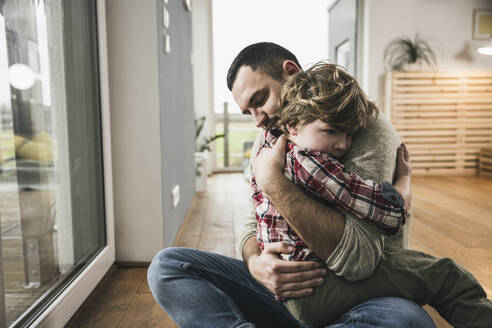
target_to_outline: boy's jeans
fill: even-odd
[[[427,254],[407,249],[386,247],[379,263],[373,273],[366,279],[354,282],[349,282],[329,272],[325,279],[324,285],[316,288],[314,294],[300,299],[287,300],[286,305],[293,317],[300,321],[311,325],[318,326],[336,319],[355,305],[374,298],[390,296],[405,298],[419,304],[430,304],[451,324],[456,327],[467,328],[492,328],[492,302],[488,300],[485,291],[470,273],[448,258],[437,259]],[[329,309],[329,311],[318,311],[318,309]]]
[[[255,280],[249,273],[244,262],[217,254],[186,248],[167,248],[157,254],[148,269],[148,282],[153,295],[180,328],[197,327],[265,327],[269,328],[280,327],[307,327],[293,318],[282,303],[275,301],[273,294]],[[368,301],[353,308],[328,327],[363,327],[367,328],[376,327],[435,327],[432,320],[422,308],[414,303],[403,299],[386,297]]]

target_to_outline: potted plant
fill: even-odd
[[[413,65],[418,65],[419,67],[424,63],[430,66],[436,65],[436,57],[435,53],[429,44],[418,36],[418,32],[415,36],[414,40],[407,38],[398,38],[391,41],[386,47],[384,53],[384,60],[388,68],[392,70],[399,71],[407,69]]]
[[[206,116],[202,116],[195,119],[195,134],[196,148],[195,157],[196,191],[202,191],[206,190],[206,180],[208,172],[207,164],[208,154],[207,152],[211,151],[211,143],[220,138],[224,137],[224,134],[216,134],[213,136],[200,139],[199,138],[205,124]]]

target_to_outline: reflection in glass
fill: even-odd
[[[0,259],[0,282],[4,287],[0,291],[0,319],[3,312],[6,316],[6,326],[22,320],[27,310],[34,312],[35,308],[51,295],[56,287],[77,268],[104,246],[104,221],[101,170],[98,93],[94,91],[97,87],[97,62],[93,60],[95,41],[88,38],[74,41],[73,31],[67,27],[81,26],[91,31],[91,17],[96,17],[91,0],[81,6],[86,11],[86,15],[68,1],[18,0],[0,1],[0,218],[1,236]],[[75,47],[81,42],[87,42],[87,53],[77,54],[93,59],[86,65],[83,61],[79,64],[86,73],[75,78],[74,57],[64,41]],[[87,98],[82,120],[79,114],[72,114],[80,110],[71,104],[80,97]],[[73,84],[73,80],[89,85],[86,90]],[[82,18],[69,20],[76,9]],[[78,128],[70,129],[76,123]],[[85,25],[79,22],[85,19]],[[79,33],[88,33],[82,29]]]

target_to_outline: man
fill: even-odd
[[[377,229],[371,224],[355,220],[350,216],[345,217],[334,209],[323,205],[309,197],[285,178],[282,173],[284,157],[265,152],[255,168],[257,183],[270,196],[272,201],[287,218],[288,223],[299,233],[318,257],[326,261],[330,270],[350,280],[358,280],[371,274],[379,261],[383,246],[383,238]],[[253,116],[258,126],[267,129],[275,124],[278,100],[283,81],[290,75],[299,72],[300,66],[295,56],[287,50],[275,44],[259,43],[245,48],[236,58],[232,64],[228,74],[228,86],[232,91],[235,100],[244,114]],[[278,254],[287,251],[281,243],[265,252],[260,252],[255,237],[256,220],[252,218],[245,226],[240,245],[243,257],[253,276],[278,296],[287,298],[305,296],[311,293],[319,278],[319,270],[313,270],[318,265],[312,262],[308,265],[288,264],[278,260],[271,264],[271,257],[278,258]],[[396,161],[396,150],[400,142],[394,130],[385,119],[380,119],[355,137],[352,149],[345,158],[344,165],[348,171],[355,171],[363,177],[378,181],[391,181]],[[394,236],[385,240],[385,244],[403,246],[403,230]],[[262,70],[258,63],[262,57],[267,57],[262,64],[266,68]],[[376,136],[367,136],[367,132],[377,131]]]
[[[286,298],[303,297],[311,294],[314,287],[321,285],[326,271],[317,262],[288,262],[280,260],[278,254],[290,252],[289,246],[281,243],[275,244],[261,253],[251,229],[251,224],[246,223],[241,245],[244,262],[219,255],[192,249],[170,248],[158,253],[149,268],[148,281],[154,296],[177,324],[181,327],[295,327],[303,326],[292,317],[283,304],[274,300],[274,295]],[[361,226],[337,212],[312,200],[283,177],[283,148],[275,147],[272,152],[263,153],[255,169],[257,180],[290,223],[320,258],[326,260],[329,268],[342,276],[355,278],[370,274],[378,262],[384,240],[373,226]],[[236,101],[244,114],[252,115],[259,127],[268,128],[275,124],[275,115],[279,93],[286,76],[299,72],[300,66],[294,55],[278,45],[267,43],[262,43],[247,47],[237,56],[230,68],[227,81]],[[399,298],[381,298],[366,302],[354,308],[329,327],[343,327],[355,322],[363,322],[366,327],[434,327],[431,318],[416,304]],[[304,206],[290,206],[289,197],[293,197]],[[391,163],[377,163],[394,169],[395,154]],[[355,268],[350,265],[358,263]]]

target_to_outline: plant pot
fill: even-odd
[[[195,155],[195,164],[196,186],[196,191],[205,191],[207,188],[207,163],[208,153],[206,152],[196,152]]]

